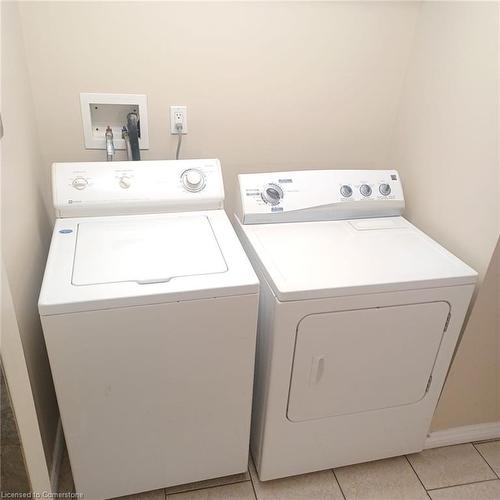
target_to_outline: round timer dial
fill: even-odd
[[[204,189],[206,181],[203,172],[197,169],[189,169],[184,171],[181,177],[183,185],[185,189],[191,192],[198,192]]]
[[[262,190],[261,196],[264,202],[273,206],[278,205],[283,197],[283,191],[281,187],[274,183],[270,183],[264,187],[263,192]]]

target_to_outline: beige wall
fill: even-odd
[[[222,161],[228,199],[228,211],[232,211],[235,174],[246,171],[312,168],[399,168],[404,178],[410,218],[484,275],[499,231],[492,215],[497,207],[491,179],[496,175],[497,105],[496,59],[497,7],[492,3],[434,3],[390,2],[158,3],[25,2],[20,6],[43,161],[39,174],[48,179],[50,162],[104,159],[104,152],[84,150],[79,105],[79,92],[147,93],[149,104],[150,150],[142,153],[145,159],[173,158],[175,141],[168,133],[168,105],[188,104],[190,131],[183,144],[183,157],[219,157]],[[495,382],[499,361],[496,355],[491,285],[480,295],[434,422],[435,428],[500,419]]]
[[[499,236],[498,147],[498,5],[494,3],[466,2],[428,2],[423,5],[416,32],[415,44],[401,97],[401,104],[389,162],[401,171],[407,203],[407,216],[424,230],[480,272],[482,284],[433,422],[434,429],[500,420],[498,343],[500,334],[498,322],[498,273],[493,262],[488,272],[488,265]]]
[[[147,93],[149,104],[150,150],[142,154],[145,159],[173,158],[176,140],[169,135],[169,104],[188,105],[189,133],[183,144],[183,157],[219,157],[223,164],[229,210],[232,206],[236,172],[264,169],[333,168],[375,168],[384,166],[405,69],[411,47],[418,6],[410,3],[231,3],[99,2],[26,3],[21,6],[45,167],[55,160],[64,161],[105,159],[104,152],[84,151],[79,102],[79,92]]]
[[[48,193],[47,171],[41,161],[33,103],[26,65],[17,3],[2,2],[1,22],[2,42],[2,115],[4,127],[4,137],[2,141],[2,254],[5,264],[30,379],[46,456],[49,468],[51,462],[58,417],[58,412],[42,333],[38,315],[37,303],[50,235],[50,222],[42,200],[42,193]]]

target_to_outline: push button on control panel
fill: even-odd
[[[73,187],[78,190],[82,190],[86,188],[88,186],[88,182],[85,178],[81,177],[77,177],[73,180],[72,185]]]
[[[343,197],[347,198],[352,196],[353,192],[352,188],[348,185],[344,185],[340,187],[340,192]]]
[[[372,193],[372,189],[369,185],[365,184],[362,184],[360,187],[360,193],[365,197],[369,197]]]
[[[380,194],[384,196],[388,196],[391,192],[391,188],[389,184],[386,184],[384,183],[379,186],[379,190]]]

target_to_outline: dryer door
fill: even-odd
[[[288,405],[288,418],[293,421],[309,420],[412,404],[423,398],[430,384],[432,371],[445,329],[450,308],[447,302],[427,303],[315,314],[304,317],[298,326]]]

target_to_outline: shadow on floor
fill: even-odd
[[[25,464],[18,432],[3,372],[0,365],[0,382],[1,404],[0,429],[0,439],[1,445],[0,460],[1,464],[0,489],[2,496],[6,496],[7,493],[26,493],[30,492],[30,486]]]

